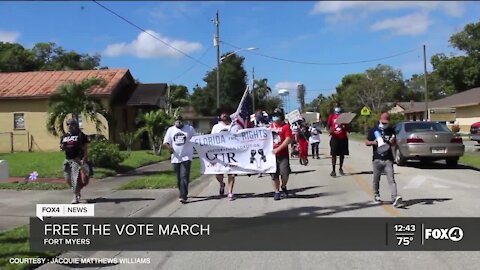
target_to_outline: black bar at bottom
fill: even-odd
[[[115,250],[138,251],[387,251],[400,250],[411,251],[415,250],[424,251],[444,250],[473,251],[480,251],[480,218],[265,218],[260,218],[47,218],[43,221],[36,218],[30,218],[30,246],[33,251],[98,250],[111,251]]]

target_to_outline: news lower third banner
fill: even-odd
[[[480,218],[263,218],[136,218],[46,217],[43,221],[37,218],[30,218],[30,246],[33,251],[72,251],[91,250],[114,251],[480,251]]]

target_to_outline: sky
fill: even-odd
[[[248,74],[248,81],[250,85],[254,68],[256,79],[267,78],[275,96],[281,88],[291,90],[287,106],[288,111],[298,108],[296,97],[296,84],[304,84],[306,88],[306,103],[310,102],[320,94],[330,95],[340,83],[343,76],[353,73],[360,73],[379,64],[386,64],[401,70],[406,80],[416,73],[423,74],[423,45],[426,45],[427,59],[437,53],[457,55],[463,54],[450,46],[448,40],[451,35],[463,29],[466,24],[480,21],[480,2],[413,1],[389,2],[375,1],[244,1],[148,1],[144,2],[112,1],[98,2],[147,32],[142,31],[114,15],[93,1],[65,1],[27,2],[0,1],[0,42],[17,42],[28,48],[39,42],[54,42],[68,50],[74,50],[80,53],[98,54],[102,56],[101,66],[112,68],[128,68],[134,77],[144,83],[186,84],[190,91],[197,85],[204,86],[203,77],[216,66],[216,49],[213,44],[215,26],[212,21],[218,9],[220,21],[220,50],[222,54],[242,48],[259,48],[255,50],[241,50],[236,53],[245,58],[244,67]],[[428,65],[427,71],[431,71],[432,67]]]

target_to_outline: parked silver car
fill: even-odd
[[[436,122],[423,122],[416,121],[412,122],[401,122],[395,126],[397,144],[394,148],[394,152],[395,162],[400,166],[404,166],[407,160],[414,159],[422,161],[437,160],[446,160],[447,165],[457,165],[460,157],[464,154],[465,148],[462,138],[451,131],[443,124]]]

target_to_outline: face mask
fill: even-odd
[[[379,124],[379,128],[381,129],[385,129],[388,128],[388,124],[385,124],[380,122]]]
[[[341,112],[341,108],[337,107],[334,109],[334,112],[338,114],[339,113]]]
[[[279,122],[280,121],[280,117],[278,116],[273,116],[272,119],[274,122]]]

